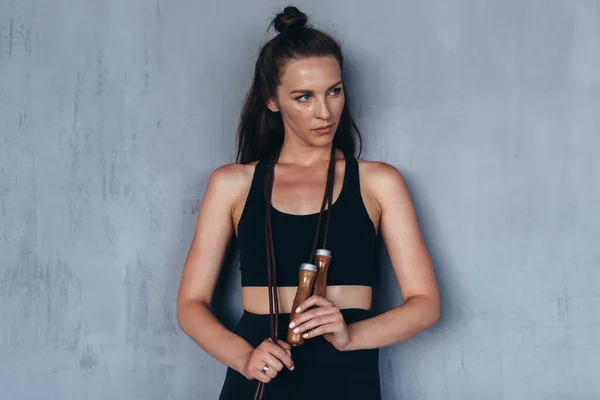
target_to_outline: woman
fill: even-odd
[[[211,175],[199,213],[196,230],[184,268],[178,299],[178,322],[183,331],[208,353],[229,367],[219,399],[335,399],[380,399],[378,349],[406,339],[433,325],[439,317],[438,290],[429,256],[421,236],[410,197],[401,174],[389,164],[356,160],[354,135],[361,138],[349,111],[342,74],[343,58],[338,43],[328,35],[307,25],[307,16],[294,7],[287,7],[271,21],[279,34],[263,46],[257,61],[254,79],[242,111],[239,130],[238,162],[218,168]],[[210,311],[211,301],[226,247],[233,234],[237,235],[240,257],[243,315],[234,332],[225,328]],[[375,272],[374,256],[379,233],[386,245],[404,300],[401,306],[376,316],[371,313],[371,298]],[[325,296],[313,295],[303,302],[294,320],[290,321],[291,309],[298,283],[298,266],[312,260],[316,243],[325,244],[331,255]],[[294,329],[306,338],[301,346],[293,347],[286,342],[288,329]]]

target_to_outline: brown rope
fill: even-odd
[[[274,343],[278,343],[278,330],[279,308],[277,289],[276,264],[271,220],[272,208],[271,202],[274,178],[274,169],[279,157],[279,151],[269,159],[264,181],[265,197],[266,201],[265,220],[265,231],[266,253],[268,282],[270,325],[270,336]],[[326,204],[328,204],[324,238],[323,239],[323,248],[325,248],[330,218],[335,170],[335,147],[332,146],[330,159],[328,167],[326,187],[323,200],[319,214],[313,245],[309,260],[312,264],[319,236],[324,209]],[[259,382],[254,396],[254,400],[261,400],[263,397],[265,386],[264,382]]]
[[[329,223],[331,214],[331,208],[333,204],[333,191],[335,171],[335,149],[333,149],[331,156],[334,160],[329,166],[327,186],[328,184],[328,192],[327,196],[328,202],[327,214],[325,226],[325,232],[323,238],[323,244],[321,248],[326,249],[326,245],[328,236]],[[313,254],[314,257],[314,251]]]
[[[278,305],[277,284],[273,242],[271,218],[271,202],[274,172],[274,168],[279,156],[277,152],[269,161],[267,167],[267,173],[265,174],[264,185],[266,203],[265,218],[265,233],[266,255],[268,278],[269,308],[270,322],[270,337],[274,343],[278,343],[278,318],[279,314]],[[254,396],[254,400],[261,400],[263,397],[265,386],[264,382],[259,382]]]
[[[265,217],[265,235],[268,278],[269,283],[268,285],[270,306],[271,338],[276,344],[278,337],[278,300],[277,285],[274,248],[272,233],[271,214],[271,201],[274,177],[274,169],[280,153],[276,153],[269,164],[266,176],[266,182],[265,191],[267,207]]]
[[[262,400],[264,392],[264,388],[265,386],[263,382],[259,382],[259,383],[257,386],[254,397],[254,400]]]
[[[309,256],[309,262],[314,263],[314,255],[315,253],[320,231],[322,217],[326,204],[328,204],[326,226],[325,231],[323,248],[325,248],[326,240],[326,236],[328,232],[329,221],[333,192],[333,187],[335,172],[335,147],[332,146],[329,165],[328,166],[327,178],[325,191],[317,223],[317,227],[310,255]]]

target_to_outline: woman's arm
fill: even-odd
[[[227,246],[233,233],[232,211],[241,187],[245,188],[243,166],[232,164],[216,169],[211,176],[198,214],[196,230],[184,266],[177,301],[177,318],[180,328],[195,342],[210,355],[219,361],[241,373],[250,354],[254,349],[247,341],[230,331],[215,318],[210,308],[216,282],[219,275]]]
[[[350,342],[346,350],[377,348],[396,343],[411,337],[436,323],[440,316],[439,294],[431,260],[421,234],[412,201],[404,180],[399,171],[392,166],[384,163],[367,163],[365,170],[365,184],[378,205],[380,212],[380,221],[379,228],[392,264],[403,298],[403,304],[389,311],[369,319],[349,324]]]

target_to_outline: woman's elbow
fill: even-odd
[[[429,315],[427,326],[428,328],[436,325],[440,318],[441,314],[441,310],[439,296],[429,296],[430,299],[429,304],[429,308],[428,317]]]
[[[198,300],[194,299],[186,298],[180,296],[177,300],[176,309],[176,318],[179,328],[185,333],[187,333],[187,329],[188,323],[193,318],[192,314],[194,314],[194,309],[199,306],[202,302]]]

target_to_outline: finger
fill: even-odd
[[[297,307],[296,312],[301,312],[312,306],[334,306],[334,303],[327,299],[321,296],[315,295],[313,295],[307,299],[303,302]]]
[[[285,341],[281,340],[278,340],[278,345],[283,348],[291,355],[291,345]]]
[[[258,356],[256,364],[257,369],[262,370],[266,363],[270,367],[268,371],[275,370],[275,372],[281,371],[284,365],[278,358],[268,352],[264,352]]]
[[[272,367],[269,363],[264,362],[260,362],[256,364],[256,370],[258,370],[258,376],[262,375],[271,379],[275,378],[277,376],[278,372],[277,370]],[[264,368],[266,364],[268,367],[265,372]]]
[[[330,323],[331,324],[322,325],[312,330],[308,331],[303,334],[303,338],[306,339],[313,338],[324,334],[331,333],[337,333],[343,331],[343,324],[339,323],[340,322]]]
[[[262,349],[266,351],[273,352],[273,351],[278,353],[279,354],[278,350],[273,350],[279,347],[283,348],[290,355],[292,354],[288,351],[291,346],[285,342],[280,339],[278,339],[278,344],[275,344],[271,338],[269,338],[265,340],[258,346]],[[280,345],[283,343],[289,347],[287,349]]]
[[[315,317],[306,322],[299,325],[292,331],[295,333],[301,333],[309,330],[314,329],[320,326],[335,323],[341,321],[335,314],[331,313],[331,314],[320,316]]]
[[[294,364],[291,357],[290,352],[282,347],[272,342],[270,343],[266,343],[265,346],[266,351],[283,363],[289,369],[293,369]]]
[[[290,328],[293,328],[313,318],[331,314],[335,313],[339,310],[334,307],[320,307],[307,311],[297,315],[294,319],[289,325]]]
[[[265,374],[260,371],[254,371],[256,372],[253,377],[257,380],[265,383],[269,383],[270,382],[272,378],[271,378]]]

